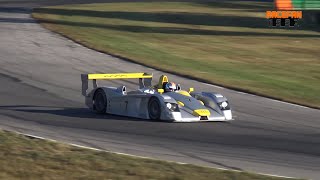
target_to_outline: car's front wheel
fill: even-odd
[[[161,108],[160,101],[155,97],[151,97],[149,101],[148,106],[149,118],[153,120],[159,120],[161,115]]]

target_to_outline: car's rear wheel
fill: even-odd
[[[106,113],[107,102],[107,98],[104,91],[102,89],[98,89],[95,93],[93,100],[93,103],[94,109],[97,113],[102,114]]]
[[[161,108],[160,101],[155,97],[151,97],[149,101],[148,106],[149,118],[153,120],[159,120],[161,115]]]

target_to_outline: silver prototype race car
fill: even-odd
[[[152,74],[142,73],[120,73],[116,74],[81,74],[82,84],[82,95],[85,96],[85,104],[91,109],[99,113],[105,113],[117,115],[133,117],[146,119],[159,120],[178,122],[214,121],[226,121],[233,120],[230,106],[226,98],[220,94],[212,92],[194,92],[192,87],[187,91],[181,89],[179,84],[174,91],[166,92],[164,90],[165,85],[169,82],[167,76],[163,75],[161,76],[157,85],[151,86]],[[124,86],[116,87],[98,86],[97,81],[98,80],[132,79],[133,78],[139,79],[139,89],[137,90],[127,92],[126,87]],[[88,81],[93,80],[93,88],[88,94]]]

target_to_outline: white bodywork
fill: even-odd
[[[161,107],[161,115],[160,119],[162,120],[180,122],[212,121],[227,121],[232,120],[231,109],[222,111],[206,107],[193,97],[187,97],[176,92],[172,92],[168,93],[160,94],[150,89],[141,89],[136,91],[126,92],[124,86],[118,88],[112,87],[100,87],[91,91],[86,97],[86,104],[89,108],[94,109],[93,101],[94,93],[97,89],[103,89],[105,93],[107,98],[107,102],[106,113],[111,114],[132,117],[138,118],[149,119],[148,104],[150,98],[155,97],[159,99]],[[178,98],[180,102],[182,98],[185,98],[184,102],[184,106],[179,105],[179,112],[172,112],[167,108],[166,103],[171,103],[178,104],[175,98]],[[210,116],[206,117],[206,119],[200,119],[204,117],[192,115],[195,109],[208,109],[210,112]],[[188,101],[190,105],[187,105]]]
[[[167,121],[182,122],[211,121],[226,121],[233,120],[230,106],[226,98],[220,94],[208,92],[191,93],[181,90],[180,84],[176,91],[163,93],[163,89],[164,83],[168,82],[168,78],[164,75],[160,77],[158,85],[154,86],[151,85],[152,75],[145,73],[119,73],[115,74],[81,74],[82,84],[82,93],[85,98],[85,102],[88,107],[98,112],[131,117],[147,119],[158,119]],[[125,86],[115,87],[109,87],[103,86],[99,87],[96,80],[117,79],[126,79],[129,78],[139,78],[139,90],[127,92]],[[88,80],[93,80],[93,89],[87,94],[88,87]]]

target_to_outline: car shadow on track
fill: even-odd
[[[47,106],[43,106],[23,105],[14,105],[10,106],[0,106],[0,109],[4,110],[8,110],[17,112],[47,114],[49,114],[59,116],[69,117],[74,118],[78,118],[102,120],[114,120],[135,121],[140,121],[157,122],[161,122],[166,123],[166,121],[157,121],[145,119],[136,118],[123,116],[114,115],[106,114],[98,114],[91,110],[87,108],[71,108],[73,107],[68,108],[64,107],[64,108],[59,107]]]

